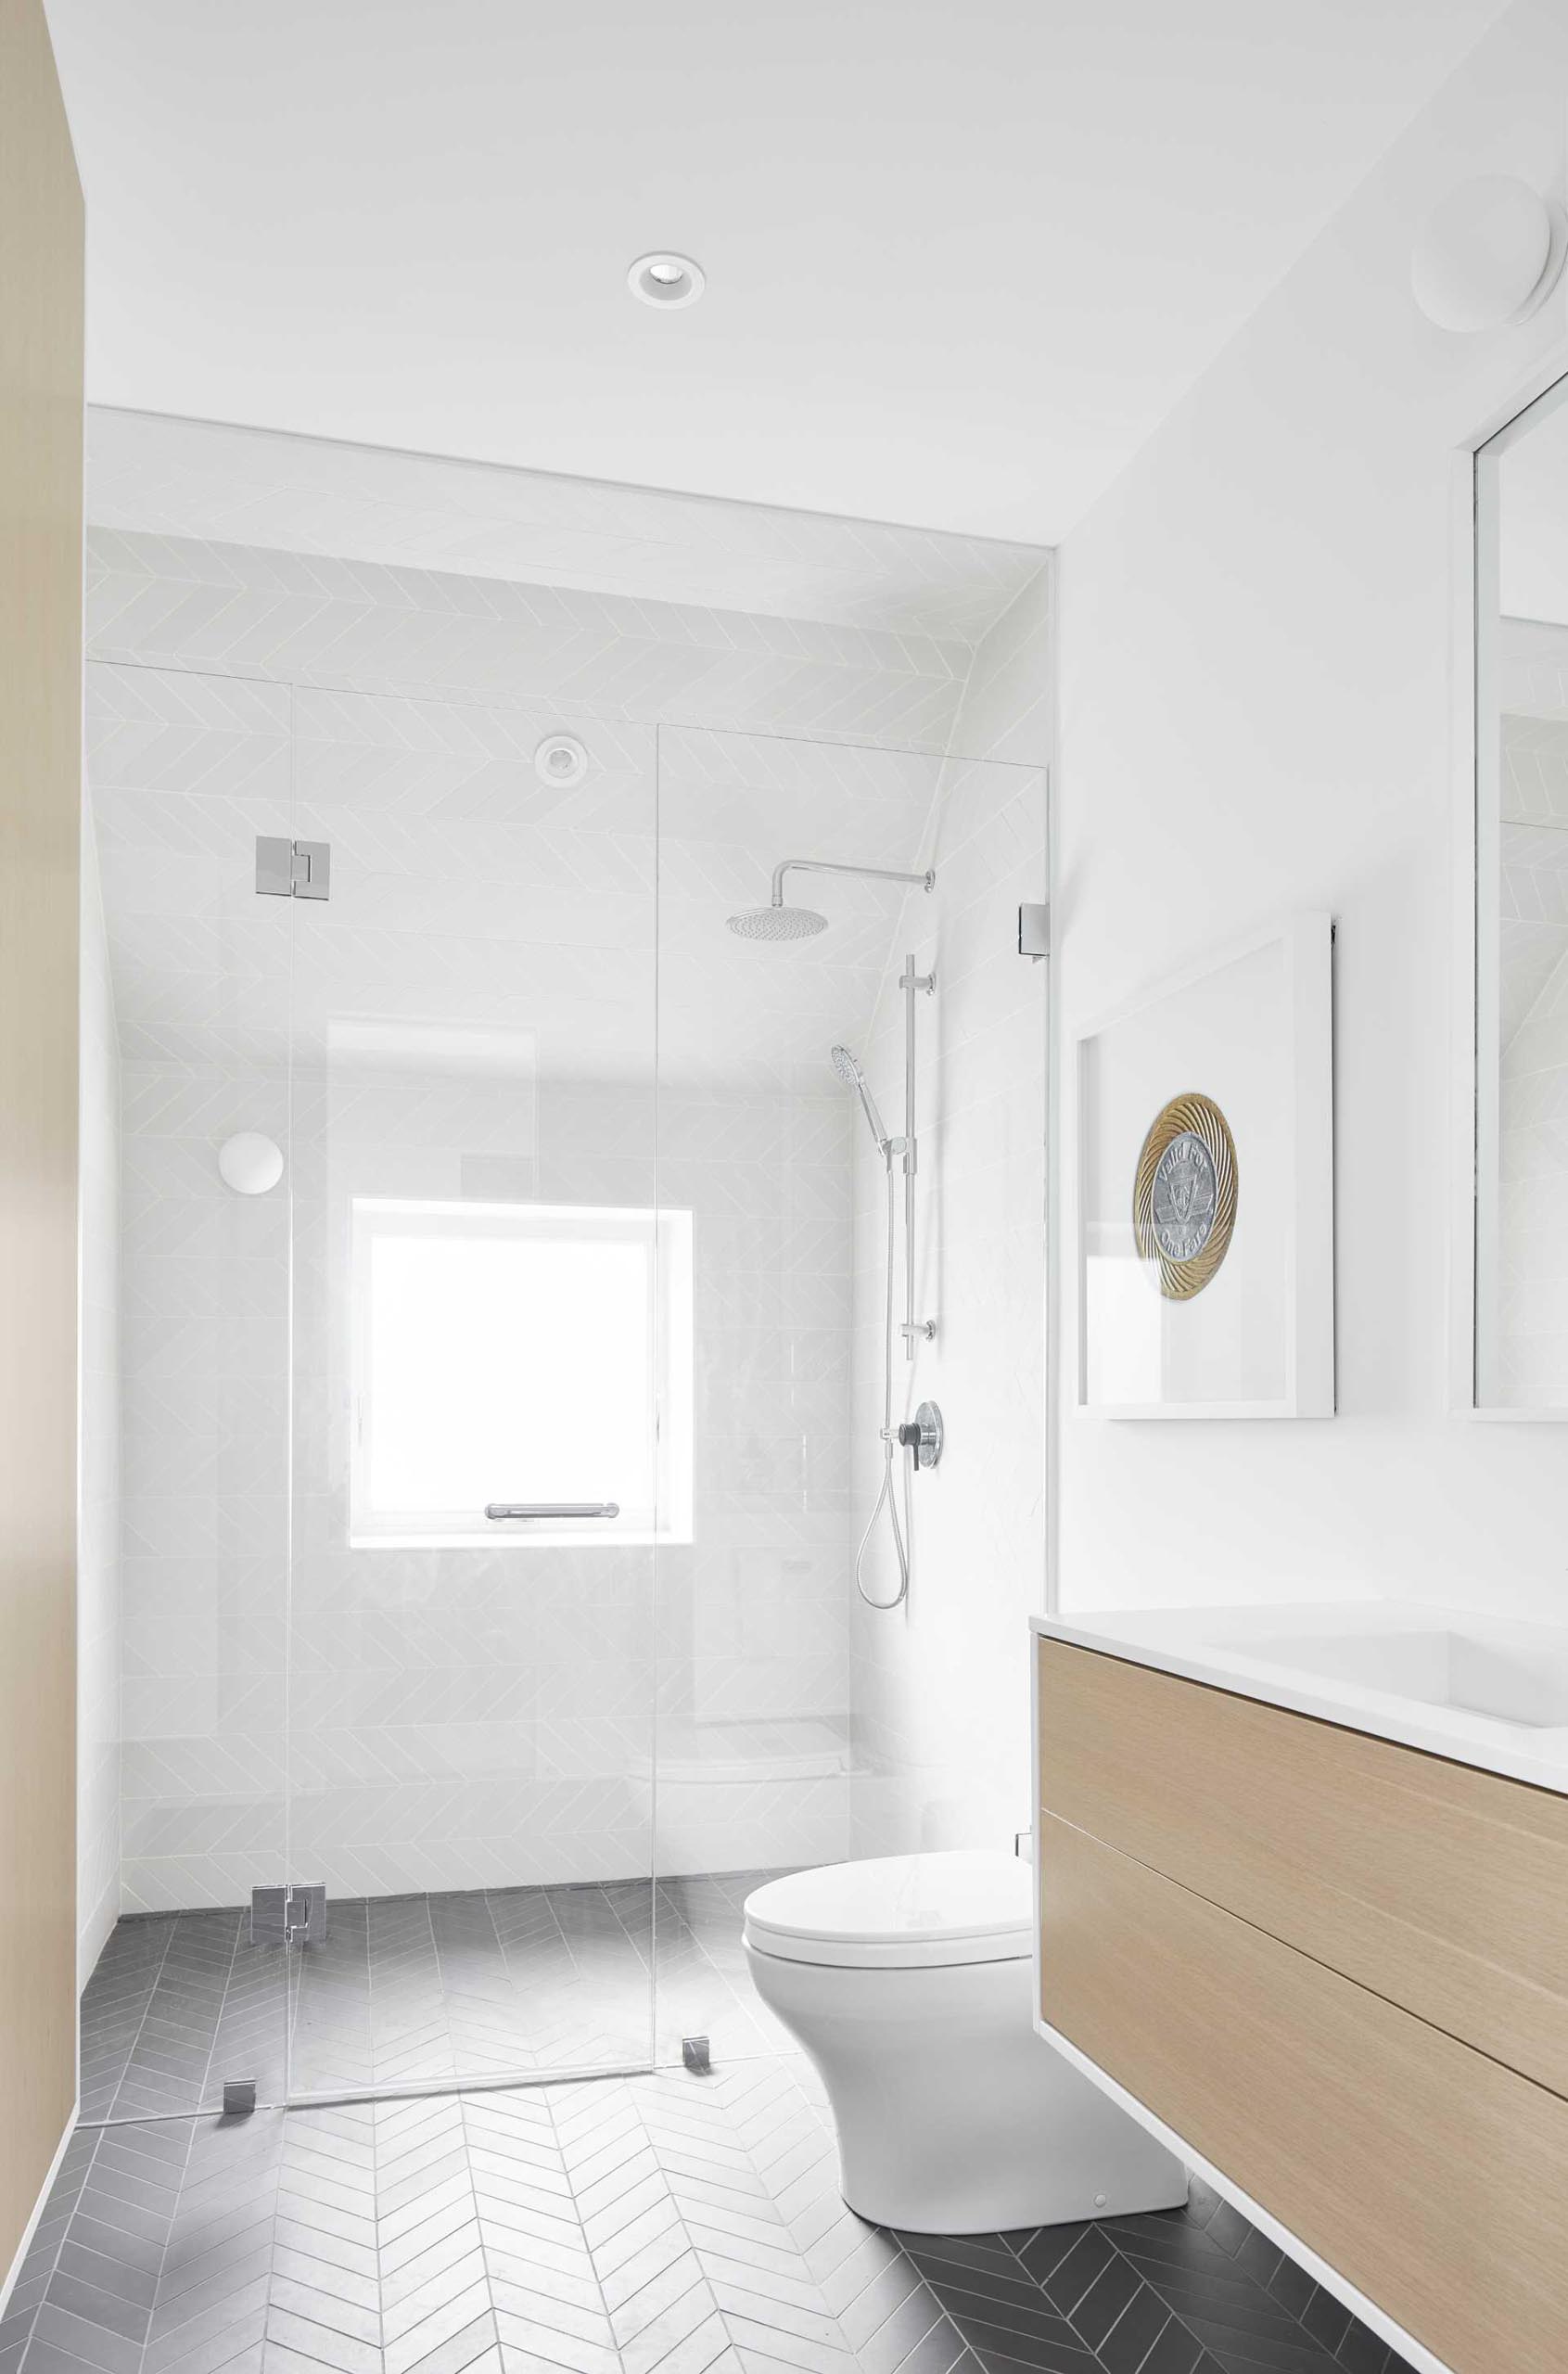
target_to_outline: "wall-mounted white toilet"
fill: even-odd
[[[1187,2176],[1178,2161],[1032,2029],[1032,1885],[1027,1865],[1001,1852],[950,1852],[851,1862],[794,1874],[758,1888],[745,1902],[745,1946],[757,1992],[800,2044],[822,2076],[837,2125],[843,2197],[866,2220],[907,2230],[953,2234],[999,2231],[1177,2206],[1187,2199]]]

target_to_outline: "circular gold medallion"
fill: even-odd
[[[1172,1098],[1156,1116],[1144,1139],[1136,1171],[1133,1208],[1135,1238],[1141,1258],[1158,1265],[1160,1292],[1169,1299],[1192,1299],[1214,1278],[1229,1248],[1235,1221],[1238,1186],[1235,1144],[1224,1115],[1211,1099],[1196,1091]]]

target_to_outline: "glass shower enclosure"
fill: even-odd
[[[924,1146],[913,1262],[922,1304],[940,1308],[944,1085],[952,1059],[940,967],[1013,930],[972,823],[1045,791],[1039,771],[710,727],[644,726],[298,688],[292,699],[294,842],[330,849],[330,899],[288,900],[290,1257],[286,1879],[326,1893],[305,1900],[289,1983],[288,2099],[484,2086],[676,2063],[695,2039],[722,2062],[785,2043],[748,1987],[740,1907],[757,1876],[850,1855],[858,1753],[853,1719],[855,1539],[881,1449],[867,1396],[884,1304],[881,1169],[833,1050],[850,1048],[892,1116],[902,1113],[906,951],[921,947],[938,981],[922,1016]],[[809,878],[822,932],[784,945],[736,935],[729,918],[765,900],[786,858],[916,874],[947,852],[937,887],[824,873]],[[569,762],[558,779],[535,753],[566,736]]]
[[[89,1993],[83,2114],[120,2119],[219,2107],[438,2091],[676,2064],[695,2038],[723,2061],[783,2047],[746,1979],[740,1907],[758,1877],[855,1852],[854,1800],[890,1786],[876,1724],[854,1726],[854,1542],[881,1447],[862,1393],[883,1303],[881,1170],[832,1051],[848,1047],[890,1115],[901,1104],[901,964],[911,947],[937,970],[922,1058],[923,1193],[915,1254],[922,1305],[940,1313],[944,955],[1012,925],[952,820],[1045,790],[1039,771],[784,735],[157,670],[95,668],[97,832],[121,912],[127,1450],[135,1466],[124,1742],[129,1888],[155,1921],[121,1921]],[[185,732],[205,702],[244,791],[219,800],[126,788],[114,773],[117,736]],[[914,873],[936,857],[937,889],[827,874],[811,879],[822,931],[781,944],[731,932],[788,858]]]

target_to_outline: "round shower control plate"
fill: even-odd
[[[934,1402],[924,1401],[918,1406],[914,1416],[919,1434],[916,1453],[917,1465],[922,1469],[933,1469],[938,1464],[945,1444],[945,1426],[939,1408]]]

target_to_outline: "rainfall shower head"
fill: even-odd
[[[790,869],[843,874],[916,885],[929,893],[936,880],[934,870],[917,874],[831,862],[786,860],[774,869],[771,905],[742,912],[728,918],[728,928],[739,938],[764,942],[793,941],[813,937],[827,927],[827,918],[815,911],[784,902],[784,880]]]
[[[796,940],[812,937],[826,928],[826,918],[812,910],[780,903],[746,911],[728,917],[728,928],[742,938],[764,941]]]
[[[860,1064],[851,1051],[842,1044],[835,1044],[831,1051],[832,1064],[840,1080],[857,1093],[879,1153],[886,1157],[890,1143]]]

